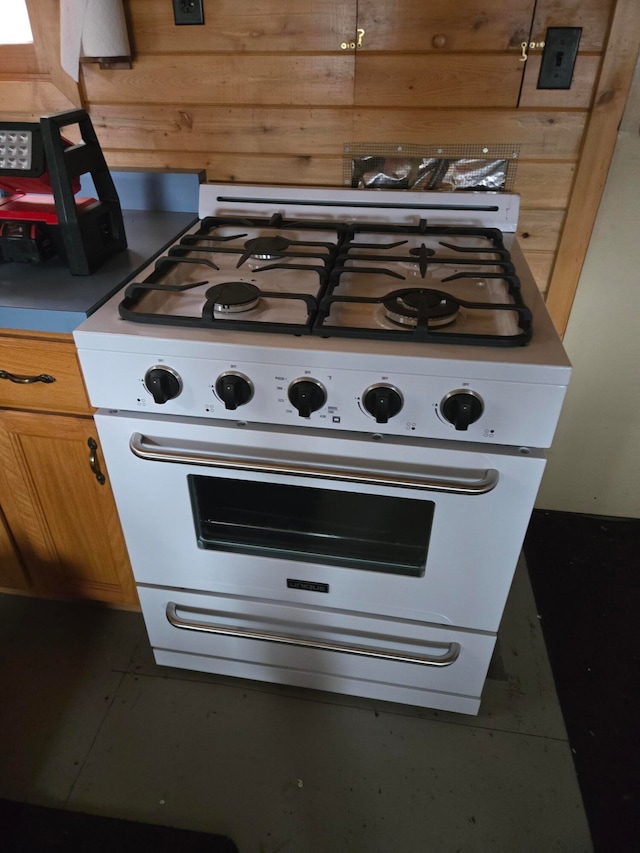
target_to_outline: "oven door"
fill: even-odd
[[[99,411],[96,420],[137,584],[246,596],[262,600],[314,605],[493,632],[497,630],[544,466],[543,456],[535,451],[441,442],[248,425],[180,418],[163,418]]]

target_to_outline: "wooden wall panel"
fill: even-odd
[[[541,53],[531,52],[527,61],[522,91],[519,102],[520,107],[533,107],[563,109],[587,109],[591,106],[593,94],[599,71],[601,60],[601,55],[577,56],[572,83],[570,89],[538,89],[537,85],[541,62]]]
[[[564,210],[531,209],[523,206],[521,210],[518,225],[517,235],[525,252],[538,251],[555,252],[558,245],[564,220]]]
[[[26,0],[27,7],[34,39],[34,46],[39,66],[40,73],[47,75],[53,85],[64,94],[71,104],[77,107],[82,107],[78,83],[62,70],[60,62],[60,33],[58,24],[59,18],[59,0]]]
[[[458,52],[519,50],[520,42],[529,40],[529,32],[535,3],[531,0],[512,0],[508,4],[501,0],[467,0],[463,3],[452,4],[450,0],[393,0],[358,0],[358,26],[364,29],[363,50],[406,51],[454,51]]]
[[[609,41],[594,96],[594,105],[586,132],[583,148],[576,176],[575,185],[550,283],[547,303],[557,328],[562,334],[566,327],[607,175],[626,101],[640,51],[640,4],[635,0],[617,0],[609,35]]]
[[[547,27],[581,27],[582,31],[580,43],[580,51],[602,51],[607,42],[610,21],[617,0],[537,0],[534,21],[532,31],[532,41],[544,41]]]
[[[304,155],[294,156],[227,154],[180,151],[158,152],[136,150],[132,151],[110,151],[109,164],[111,168],[144,168],[206,170],[207,182],[231,182],[281,185],[290,184],[305,186],[340,186],[342,182],[342,158],[316,158]]]
[[[173,104],[177,105],[208,104],[349,105],[352,101],[354,55],[348,53],[330,56],[254,54],[165,56],[152,55],[138,56],[131,71],[104,71],[93,65],[83,65],[86,99],[91,103]]]
[[[0,77],[0,104],[2,108],[0,115],[3,120],[36,120],[45,114],[71,109],[73,105],[51,82],[48,78],[34,75],[25,79],[19,80],[5,80]]]
[[[382,55],[359,52],[356,57],[355,106],[382,106],[412,107],[416,110],[437,107],[517,107],[523,69],[516,54],[509,55],[501,54],[403,54]]]
[[[523,207],[557,210],[565,209],[568,204],[573,184],[575,172],[575,164],[562,162],[544,164],[544,169],[539,163],[525,161],[518,164],[514,191],[521,195],[521,203]]]
[[[39,65],[34,48],[32,44],[0,44],[0,76],[10,75],[35,74],[40,71]]]
[[[577,160],[587,116],[585,111],[462,110],[396,109],[300,108],[190,105],[181,107],[160,105],[96,104],[91,111],[92,119],[102,145],[108,149],[180,150],[261,153],[298,153],[339,156],[345,143],[358,141],[420,145],[474,143],[479,145],[509,143],[520,146],[519,158],[533,160]]]
[[[171,0],[128,0],[128,14],[135,52],[140,55],[179,53],[234,53],[247,51],[292,53],[339,52],[341,43],[353,40],[355,35],[357,5],[351,0],[333,0],[329,3],[318,0],[302,3],[297,0],[245,0],[241,4],[235,0],[220,0],[205,3],[205,26],[175,26]]]
[[[286,154],[340,155],[343,143],[351,139],[353,132],[353,112],[347,109],[259,107],[221,107],[196,105],[170,107],[157,105],[134,106],[126,105],[97,105],[92,111],[92,120],[102,146],[109,149],[130,149],[202,152],[261,153]]]
[[[353,116],[353,139],[370,142],[394,142],[419,145],[472,143],[481,145],[488,144],[514,143],[520,146],[520,157],[540,160],[577,159],[587,116],[586,112],[559,112],[553,111],[441,109],[370,109],[356,109]]]

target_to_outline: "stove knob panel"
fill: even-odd
[[[484,404],[481,398],[475,392],[469,391],[453,391],[446,396],[441,403],[440,408],[442,414],[445,419],[454,425],[455,429],[461,431],[467,430],[469,426],[480,418],[484,410]]]
[[[176,398],[182,392],[182,383],[178,374],[169,368],[156,366],[148,370],[144,378],[144,382],[145,386],[152,396],[157,404],[163,404],[172,399]]]
[[[323,407],[327,400],[327,392],[323,385],[318,381],[314,379],[298,379],[291,383],[288,390],[288,399],[297,410],[300,416],[306,418],[310,417],[311,413],[317,411]]]
[[[364,394],[362,400],[364,408],[374,417],[377,423],[386,423],[401,411],[403,404],[402,396],[398,390],[393,387],[388,385],[381,384],[370,387]]]
[[[223,402],[227,410],[234,410],[247,403],[252,399],[254,391],[251,381],[245,376],[239,373],[229,372],[230,373],[221,374],[216,381],[215,388],[216,393]]]

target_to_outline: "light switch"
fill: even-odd
[[[582,30],[581,27],[555,27],[547,29],[544,48],[537,86],[538,89],[570,89]]]

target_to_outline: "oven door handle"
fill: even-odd
[[[450,493],[458,495],[482,495],[492,491],[498,485],[499,473],[494,469],[486,469],[478,479],[462,480],[424,477],[419,479],[375,472],[346,471],[336,468],[305,467],[288,464],[284,462],[273,462],[257,459],[232,458],[205,453],[195,453],[180,448],[162,447],[152,444],[142,433],[134,433],[130,440],[130,450],[137,457],[145,460],[189,464],[236,471],[294,476],[379,486],[415,489],[425,491]]]
[[[179,629],[274,643],[290,646],[342,653],[397,662],[438,667],[451,666],[459,657],[462,648],[458,642],[443,643],[439,642],[428,643],[430,647],[443,650],[443,655],[435,656],[403,653],[371,647],[332,643],[292,636],[242,629],[181,618],[177,612],[178,608],[187,609],[169,600],[166,606],[166,617],[170,624]]]

